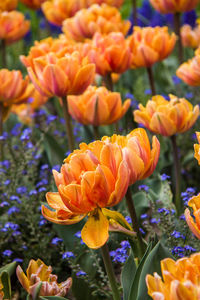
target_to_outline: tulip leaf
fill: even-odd
[[[3,271],[0,276],[1,281],[3,286],[4,299],[11,299],[11,286],[9,274],[7,271]]]
[[[17,262],[14,261],[14,262],[8,264],[0,268],[0,274],[4,272],[4,271],[8,272],[9,276],[10,276],[14,273],[16,268]]]
[[[138,291],[138,287],[143,266],[144,266],[146,259],[151,251],[153,246],[152,247],[152,242],[150,242],[143,257],[140,262],[140,263],[137,269],[133,280],[132,283],[129,295],[128,300],[135,300],[139,299],[137,297]]]
[[[123,298],[124,300],[128,300],[128,298],[131,286],[132,286],[132,282],[133,282],[136,271],[136,265],[135,263],[133,254],[131,253],[124,266],[122,271],[121,282],[122,280],[123,294]]]
[[[42,282],[39,282],[35,288],[34,289],[32,295],[32,300],[38,300],[39,298],[39,294],[42,286]]]
[[[145,263],[142,269],[141,276],[140,274],[140,279],[138,289],[138,298],[136,299],[147,299],[147,298],[144,297],[147,297],[147,288],[145,280],[147,274],[152,274],[155,272],[157,272],[160,276],[161,274],[161,270],[160,263],[163,259],[168,257],[173,258],[173,257],[167,248],[163,246],[163,245],[160,240],[152,250],[149,254],[145,261]],[[151,299],[149,296],[148,299],[150,299]]]
[[[62,147],[61,147],[53,136],[47,133],[46,133],[44,137],[44,148],[47,154],[47,156],[51,165],[52,166],[57,165],[61,165],[66,155],[65,156],[65,152],[68,150],[66,148],[64,151]]]

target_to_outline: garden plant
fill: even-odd
[[[0,233],[0,300],[64,300],[200,300],[200,84],[200,0],[0,0]]]

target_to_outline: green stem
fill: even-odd
[[[0,136],[4,135],[3,134],[3,104],[4,103],[0,102]],[[3,161],[3,140],[1,140],[0,143],[0,161]]]
[[[103,259],[105,267],[109,280],[112,291],[113,297],[114,300],[119,300],[121,299],[117,284],[115,277],[115,276],[111,260],[109,253],[109,250],[107,244],[103,244],[105,245],[101,247],[101,252]]]
[[[107,89],[111,91],[113,91],[113,83],[111,75],[111,73],[108,73],[104,78],[105,84]]]
[[[132,4],[133,10],[133,22],[134,26],[137,26],[137,22],[138,24],[137,19],[137,0],[132,0],[133,2],[132,1],[133,6]]]
[[[94,137],[95,140],[99,140],[100,138],[99,131],[99,127],[94,125],[93,127]]]
[[[181,38],[181,34],[180,30],[181,26],[180,19],[180,13],[175,13],[174,16],[174,28],[175,32],[178,37],[178,51],[179,63],[182,64],[183,62],[183,47]]]
[[[156,95],[155,84],[153,72],[151,65],[150,67],[145,68],[147,69],[147,71],[149,80],[150,88],[151,86],[152,96]]]
[[[64,116],[65,120],[67,136],[68,138],[68,143],[70,151],[73,152],[74,148],[75,150],[75,145],[73,132],[73,128],[71,122],[71,117],[69,113],[68,107],[68,103],[67,98],[63,97],[62,100]]]
[[[172,145],[173,149],[174,165],[175,171],[175,204],[177,211],[178,215],[180,214],[181,208],[180,188],[180,181],[181,177],[180,170],[181,170],[180,163],[178,155],[178,150],[176,142],[176,137],[174,134],[171,138]]]
[[[2,64],[2,68],[6,68],[7,67],[6,54],[6,43],[4,39],[2,39],[1,42],[1,52],[2,60],[1,58],[2,62],[1,61]]]
[[[141,259],[144,254],[145,250],[145,245],[142,239],[142,237],[139,229],[139,225],[135,208],[133,201],[130,187],[129,187],[126,194],[126,201],[127,205],[130,215],[132,221],[132,225],[134,230],[137,234],[138,244],[139,259],[140,257]]]

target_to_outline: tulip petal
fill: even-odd
[[[16,270],[16,274],[19,281],[23,287],[28,293],[29,291],[29,281],[27,277],[20,266],[18,265]]]
[[[89,85],[93,83],[94,79],[95,71],[95,65],[93,64],[90,64],[83,66],[77,73],[71,89],[69,91],[70,94],[75,95],[82,94]]]
[[[97,209],[91,213],[88,218],[88,219],[81,232],[81,236],[83,241],[88,247],[93,249],[97,249],[101,247],[105,244],[108,239],[109,235],[108,233],[109,227],[109,223],[106,217],[105,217],[100,209]]]

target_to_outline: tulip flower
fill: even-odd
[[[15,42],[24,37],[25,34],[29,31],[30,25],[30,21],[26,20],[25,19],[23,14],[17,11],[13,11],[9,12],[3,11],[5,12],[0,12],[0,39],[5,40],[6,44],[10,44]]]
[[[85,125],[90,124],[95,126],[112,124],[122,118],[127,111],[130,106],[131,100],[129,99],[126,100],[122,106],[122,101],[119,93],[110,92],[104,87],[100,87],[90,86],[82,95],[78,96],[72,96],[68,97],[69,111],[72,117],[77,121]]]
[[[150,0],[150,2],[155,9],[159,12],[164,14],[180,12],[185,12],[190,11],[196,7],[198,3],[198,0]]]
[[[25,124],[29,124],[33,122],[33,116],[34,112],[38,109],[48,101],[48,98],[44,96],[43,96],[35,89],[32,94],[25,103],[20,104],[16,105],[13,105],[11,109],[12,113],[14,113],[17,115],[21,122],[22,122]]]
[[[51,274],[52,272],[52,267],[50,266],[45,265],[44,262],[39,259],[36,261],[32,259],[29,263],[28,267],[25,274],[20,266],[17,267],[16,272],[18,279],[23,287],[27,292],[27,293],[33,297],[34,297],[37,288],[41,283],[40,293],[39,291],[39,296],[59,296],[63,297],[66,295],[72,284],[72,278],[69,278],[65,281],[61,283],[57,283],[57,276],[53,274]]]
[[[191,59],[181,65],[180,66],[177,70],[176,73],[176,75],[189,85],[194,86],[200,86],[200,53],[196,51],[195,53],[196,55]]]
[[[62,29],[66,36],[74,40],[82,42],[87,38],[92,38],[95,33],[98,32],[103,34],[107,34],[111,32],[122,32],[125,36],[128,31],[130,27],[130,21],[123,21],[121,17],[120,13],[117,8],[108,6],[109,5],[103,4],[100,6],[95,4],[90,7],[91,8],[79,10],[74,17],[65,20],[63,23]]]
[[[151,149],[149,140],[146,132],[143,128],[139,128],[132,131],[126,136],[114,135],[110,138],[106,136],[102,138],[103,141],[115,144],[119,146],[122,150],[123,157],[127,164],[130,174],[130,180],[129,185],[131,185],[137,181],[146,178],[152,174],[157,164],[159,156],[160,150],[160,144],[157,138],[154,136],[152,140],[152,149]]]
[[[0,1],[0,11],[11,11],[16,9],[18,2],[18,0],[2,0],[4,1]]]
[[[187,208],[186,207],[185,214],[185,218],[188,225],[193,234],[199,239],[200,239],[200,194],[197,194],[199,195],[193,197],[189,200],[188,205],[190,207],[192,207],[193,211],[194,220],[190,213],[190,210]]]
[[[194,108],[191,103],[184,98],[178,98],[173,95],[169,95],[170,99],[168,102],[162,95],[157,95],[147,102],[146,107],[139,103],[139,109],[134,111],[134,118],[136,122],[142,124],[151,131],[155,133],[160,134],[164,136],[171,136],[177,133],[182,133],[188,130],[193,126],[197,119],[199,115],[199,107],[197,104]]]
[[[114,73],[120,74],[124,72],[130,68],[132,57],[131,51],[127,44],[125,39],[122,33],[118,32],[112,32],[107,35],[103,35],[97,32],[93,37],[92,44],[85,45],[89,48],[87,54],[91,62],[95,63],[96,67],[96,73],[102,76],[105,76],[109,74]]]
[[[46,207],[42,205],[42,213],[45,218],[52,222],[64,225],[73,224],[78,222],[88,215],[88,219],[83,228],[81,234],[83,240],[88,247],[96,249],[102,247],[106,242],[108,238],[109,222],[106,216],[108,210],[104,210],[105,207],[111,207],[119,203],[125,195],[129,182],[129,171],[126,163],[122,156],[122,152],[119,146],[109,143],[105,143],[101,141],[96,141],[88,145],[84,144],[80,144],[80,150],[75,150],[65,161],[61,168],[61,172],[53,171],[54,178],[59,192],[48,192],[46,196],[48,204],[54,211],[50,210]],[[114,211],[112,218],[114,220]]]
[[[181,35],[182,43],[184,47],[197,48],[200,46],[200,24],[198,24],[193,30],[192,27],[190,25],[186,24],[185,25],[181,27]]]
[[[199,144],[195,144],[194,147],[195,153],[194,157],[197,159],[199,166],[200,164],[200,144],[199,146],[200,142],[200,132],[196,132],[197,139]]]
[[[78,1],[74,0],[54,0],[50,1],[45,1],[43,5],[42,4],[42,9],[44,13],[44,14],[48,21],[58,26],[61,26],[63,21],[66,19],[71,17],[74,16],[77,11],[85,7],[85,1],[83,0]]]
[[[200,284],[199,286],[200,266],[200,253],[196,253],[188,257],[184,257],[175,261],[170,258],[163,259],[161,262],[161,266],[162,278],[156,273],[154,273],[154,276],[148,274],[146,277],[146,282],[148,289],[148,294],[155,300],[178,300],[176,299],[187,300],[191,299],[194,300],[199,300],[199,292]]]
[[[89,64],[87,58],[84,58],[82,61],[78,52],[75,52],[71,55],[67,54],[63,57],[59,59],[54,53],[50,53],[45,56],[37,58],[33,60],[33,67],[28,67],[27,69],[30,77],[33,83],[38,91],[45,96],[49,97],[54,95],[60,97],[64,97],[71,94],[76,95],[83,93],[86,88],[93,82],[95,72],[95,68],[94,64]]]
[[[169,34],[167,27],[146,27],[142,28],[135,25],[132,35],[128,39],[128,44],[130,48],[133,55],[132,56],[131,67],[134,68],[147,67],[148,76],[152,92],[152,96],[156,94],[154,81],[153,72],[151,68],[156,62],[163,60],[169,56],[173,50],[176,42],[176,35],[173,33]]]
[[[88,7],[92,5],[93,4],[98,4],[100,5],[104,3],[110,6],[114,6],[119,8],[122,4],[123,4],[124,0],[86,0],[87,6]]]
[[[133,68],[146,67],[150,67],[155,63],[163,60],[170,55],[174,48],[176,41],[176,35],[173,33],[169,35],[168,27],[158,27],[160,26],[152,27],[145,27],[143,28],[135,26],[133,33],[128,39],[128,44],[133,54],[132,58],[131,67]]]
[[[43,3],[47,0],[20,0],[20,2],[21,2],[27,6],[32,9],[35,9],[36,10],[41,8],[42,3]]]

